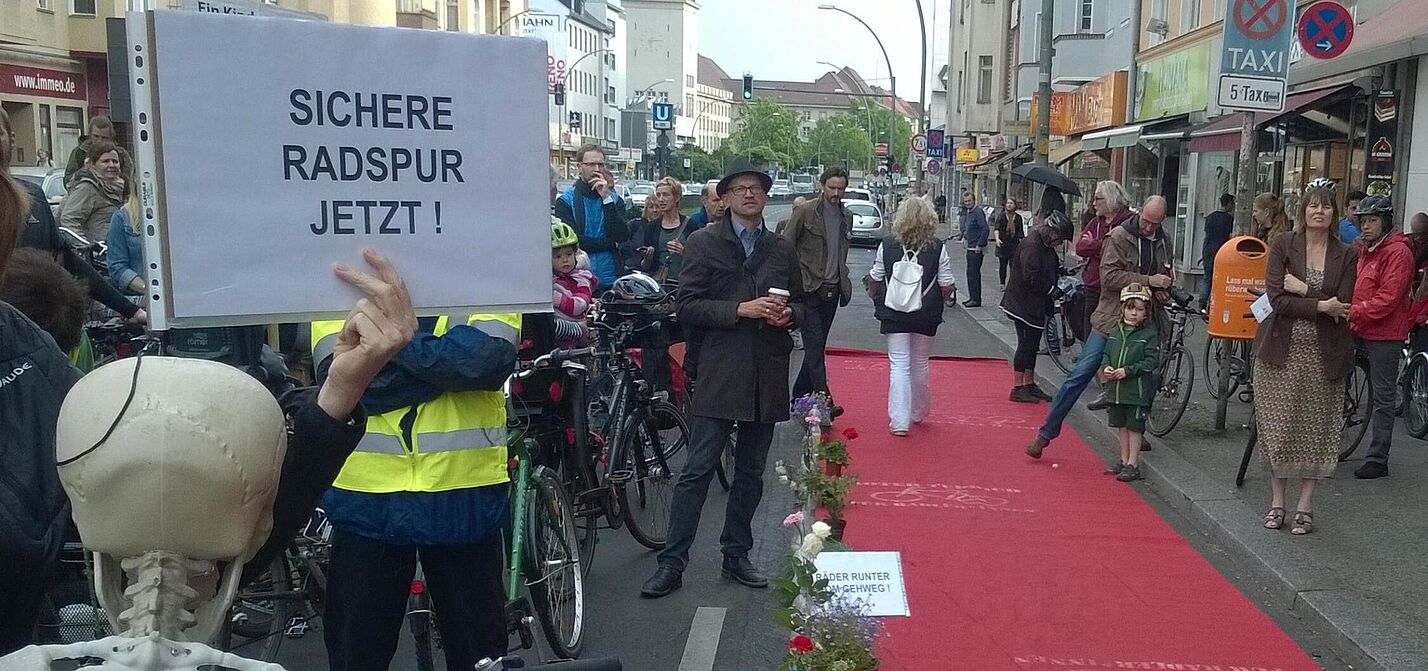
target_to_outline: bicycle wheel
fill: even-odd
[[[1082,344],[1077,339],[1069,321],[1059,309],[1048,321],[1047,327],[1043,330],[1045,343],[1050,357],[1058,369],[1068,375],[1072,372],[1080,356]]]
[[[219,649],[247,658],[270,662],[275,659],[293,612],[296,582],[285,555],[281,553],[273,559],[270,569],[237,593],[229,612],[229,617],[220,631],[217,643]]]
[[[1368,391],[1369,375],[1368,361],[1359,359],[1347,377],[1344,401],[1344,426],[1342,430],[1339,461],[1346,461],[1357,449],[1368,429],[1372,412],[1372,398]]]
[[[731,435],[727,440],[720,457],[715,466],[717,479],[722,489],[726,492],[731,491],[734,472],[734,437]]]
[[[1246,443],[1243,456],[1237,472],[1235,483],[1236,487],[1242,487],[1258,439],[1257,412],[1252,409],[1249,424],[1250,431]]]
[[[667,539],[670,508],[672,504],[674,486],[687,455],[688,427],[683,416],[669,403],[660,402],[652,405],[649,415],[632,417],[622,431],[622,443],[618,448],[620,463],[616,480],[616,491],[625,520],[634,539],[649,549],[662,549]]]
[[[584,622],[584,573],[581,569],[573,510],[568,493],[553,472],[538,465],[533,476],[534,488],[527,506],[526,545],[523,573],[533,606],[546,639],[558,657],[577,658],[583,646]]]
[[[435,625],[431,609],[430,599],[421,594],[423,598],[413,599],[416,603],[409,604],[409,611],[406,618],[413,638],[417,671],[435,671],[433,634],[435,630]]]
[[[1222,366],[1230,365],[1228,394],[1233,395],[1241,385],[1244,364],[1241,355],[1249,356],[1248,352],[1242,352],[1242,342],[1229,340],[1208,336],[1204,347],[1202,368],[1206,387],[1210,396],[1218,401],[1221,392],[1219,383]]]
[[[1176,426],[1187,408],[1193,388],[1194,376],[1193,358],[1188,350],[1183,347],[1177,347],[1162,368],[1162,378],[1147,419],[1147,431],[1158,437],[1164,437]]]
[[[1428,436],[1428,354],[1419,353],[1412,356],[1404,377],[1402,393],[1407,399],[1403,413],[1405,428],[1414,438],[1422,439]]]

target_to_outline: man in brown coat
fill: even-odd
[[[751,523],[762,496],[763,475],[776,424],[789,418],[788,373],[792,340],[787,329],[799,325],[804,315],[803,288],[798,279],[798,259],[791,242],[764,229],[763,213],[772,179],[741,160],[718,185],[718,194],[730,208],[726,216],[691,235],[686,242],[677,303],[679,321],[700,343],[700,366],[690,405],[690,442],[687,462],[674,489],[667,543],[658,557],[658,571],[642,585],[641,594],[650,599],[664,596],[680,587],[715,467],[737,422],[734,472],[720,542],[723,558],[722,575],[751,587],[767,587],[767,580],[747,558],[753,543]],[[787,299],[770,294],[774,288],[787,291]]]
[[[796,208],[781,235],[791,241],[798,253],[803,289],[807,296],[808,319],[800,325],[804,355],[803,364],[792,391],[794,398],[815,392],[831,393],[828,387],[825,354],[827,338],[838,307],[847,305],[851,299],[851,283],[847,266],[847,258],[852,229],[852,215],[842,202],[849,178],[846,168],[835,166],[826,169],[820,178],[822,191],[819,197]],[[831,414],[835,418],[842,414],[842,407],[832,405]]]
[[[1100,366],[1109,331],[1121,317],[1120,291],[1133,282],[1152,287],[1156,305],[1163,305],[1169,302],[1167,291],[1172,284],[1168,247],[1165,235],[1160,229],[1168,210],[1167,202],[1162,196],[1152,196],[1145,201],[1139,214],[1124,221],[1107,234],[1101,250],[1100,274],[1102,289],[1099,301],[1091,318],[1091,330],[1074,369],[1057,392],[1046,420],[1026,449],[1027,454],[1039,459],[1046,446],[1059,435],[1063,422]],[[1155,323],[1164,331],[1164,310],[1154,310]]]

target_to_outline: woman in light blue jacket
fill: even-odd
[[[106,262],[111,282],[122,291],[131,294],[142,294],[145,290],[146,280],[141,220],[137,195],[131,194],[124,206],[116,210],[112,216],[106,240],[107,247]]]

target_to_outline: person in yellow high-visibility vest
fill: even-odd
[[[386,671],[395,651],[418,558],[431,595],[449,669],[471,669],[484,657],[498,658],[508,651],[501,572],[503,559],[500,531],[505,520],[508,483],[504,382],[514,369],[521,317],[512,313],[421,319],[414,340],[381,371],[361,399],[369,414],[366,433],[322,501],[333,528],[325,612],[324,633],[331,671]],[[312,323],[313,358],[319,379],[325,374],[328,351],[342,321]]]

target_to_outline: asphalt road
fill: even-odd
[[[684,588],[661,600],[640,599],[637,588],[655,569],[654,554],[635,543],[625,530],[602,532],[587,584],[586,607],[587,642],[584,657],[617,655],[631,671],[740,671],[775,668],[786,646],[784,631],[770,619],[776,605],[771,591],[748,589],[719,577],[717,542],[727,496],[716,482],[712,485]],[[1317,661],[1327,669],[1348,669],[1343,661],[1324,654],[1312,631],[1291,612],[1274,608],[1252,576],[1221,547],[1199,532],[1167,503],[1151,494],[1145,500],[1233,583],[1255,601],[1295,639],[1320,656]],[[765,497],[754,525],[756,544],[750,559],[772,574],[788,554],[790,540],[779,523],[797,505],[788,491],[776,481],[771,467],[765,475]],[[934,346],[935,355],[1006,358],[1008,349],[961,308],[949,308]],[[853,301],[838,312],[829,342],[836,346],[885,350],[869,300],[856,281]],[[277,660],[291,670],[326,669],[320,619],[305,638],[286,641]],[[797,428],[783,425],[770,454],[770,461],[797,459]],[[855,280],[865,275],[873,263],[873,249],[855,247],[849,254],[849,269]],[[410,635],[403,633],[391,670],[404,671],[416,668]],[[789,204],[771,205],[764,214],[770,228],[789,215]],[[693,653],[701,641],[718,641],[712,664]],[[529,660],[548,658],[541,643],[536,650],[522,653]],[[995,266],[988,263],[990,287],[996,287]],[[855,389],[834,389],[835,394],[858,393]],[[966,284],[957,261],[959,285]],[[796,355],[793,365],[795,374],[801,361]],[[867,384],[884,385],[885,380],[870,380]]]

